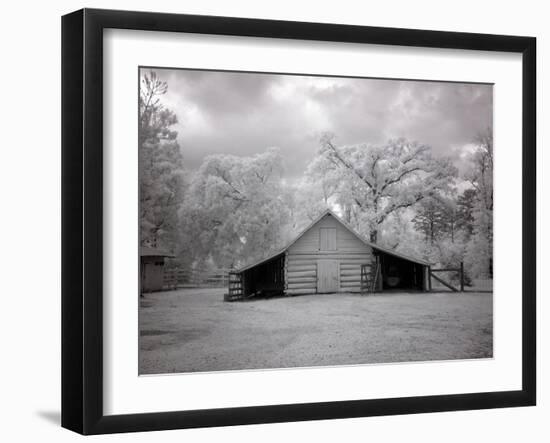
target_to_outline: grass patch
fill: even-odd
[[[223,302],[223,289],[183,289],[176,291],[148,294],[140,302],[140,335],[139,370],[141,374],[342,365],[376,363],[485,358],[492,357],[493,341],[492,293],[400,293],[382,294],[362,297],[355,294],[323,294],[295,297],[284,297],[244,302]]]

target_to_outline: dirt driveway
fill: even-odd
[[[295,367],[394,362],[482,358],[492,357],[492,293],[417,293],[413,294],[401,293],[361,296],[354,294],[327,294],[257,300],[242,302],[223,302],[223,289],[187,289],[146,295],[140,302],[140,374]]]

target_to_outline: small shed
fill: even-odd
[[[172,258],[175,256],[169,252],[160,249],[149,247],[140,247],[140,280],[141,284],[140,293],[159,291],[163,289],[164,275],[164,270],[165,258]]]
[[[428,290],[428,262],[381,247],[366,240],[329,209],[321,215],[284,248],[269,256],[235,271],[230,278],[228,300],[259,295],[285,294],[289,295],[323,293],[354,292],[375,292],[394,290],[419,291]]]

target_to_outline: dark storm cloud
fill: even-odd
[[[283,154],[290,177],[300,176],[317,149],[319,135],[325,131],[334,132],[338,144],[371,143],[376,144],[383,143],[390,138],[403,137],[430,145],[436,155],[451,156],[457,165],[461,168],[461,158],[476,134],[492,124],[492,87],[488,85],[459,84],[455,83],[335,78],[177,70],[156,70],[160,77],[168,83],[169,91],[163,98],[163,104],[177,113],[179,138],[188,168],[196,169],[206,155],[217,153],[229,153],[237,155],[251,155],[277,145]]]

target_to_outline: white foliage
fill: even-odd
[[[308,170],[309,177],[326,176],[327,185],[337,197],[337,203],[342,207],[347,209],[350,215],[350,222],[364,235],[370,235],[371,241],[377,241],[378,231],[381,225],[390,215],[411,207],[424,198],[432,195],[437,192],[450,192],[457,171],[449,159],[433,157],[429,146],[401,139],[393,140],[382,146],[358,145],[337,147],[333,142],[334,136],[326,133],[321,139],[321,145],[318,156]]]
[[[476,191],[476,198],[473,215],[474,219],[474,227],[472,235],[467,246],[466,259],[467,270],[471,278],[485,279],[492,277],[493,237],[493,147],[492,128],[477,136],[477,150],[471,155],[472,171],[467,177]]]
[[[221,266],[237,266],[256,258],[260,258],[271,252],[282,244],[285,225],[290,222],[288,199],[281,180],[282,168],[282,159],[278,149],[272,148],[265,152],[251,157],[240,157],[229,155],[214,155],[206,157],[203,163],[193,178],[181,214],[183,232],[188,234],[187,238],[189,253],[197,257],[211,257]]]
[[[474,231],[468,244],[466,250],[466,255],[465,259],[467,272],[472,278],[481,279],[487,279],[491,277],[492,269],[493,246],[492,243],[492,219],[493,215],[492,210],[485,209],[480,200],[474,214]]]

